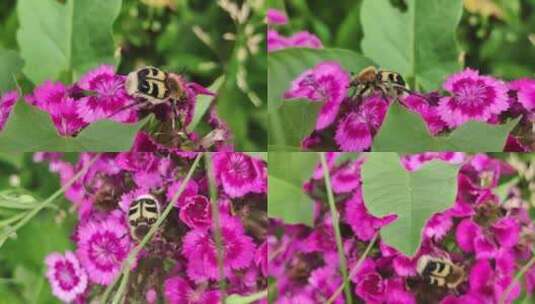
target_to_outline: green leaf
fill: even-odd
[[[373,65],[373,62],[367,58],[357,53],[348,50],[340,49],[319,49],[297,48],[289,48],[269,53],[268,61],[268,97],[269,111],[271,112],[282,106],[282,96],[285,91],[289,89],[292,80],[298,77],[302,72],[313,67],[321,62],[331,60],[337,61],[345,69],[349,72],[357,72],[368,66]]]
[[[214,98],[213,96],[205,95],[199,95],[196,100],[195,107],[195,111],[191,122],[187,128],[191,131],[195,130],[195,129],[208,110]],[[214,81],[208,88],[211,92],[217,92],[221,86],[224,82],[224,76],[221,76]]]
[[[20,27],[17,33],[17,39],[21,52],[21,57],[25,60],[24,73],[32,82],[37,84],[47,79],[57,80],[65,71],[75,79],[95,66],[102,64],[117,64],[114,57],[115,47],[111,32],[113,24],[120,11],[122,0],[116,0],[67,0],[65,4],[50,0],[20,0],[17,5],[17,9]]]
[[[361,10],[361,18],[364,35],[361,46],[364,54],[379,64],[383,68],[393,70],[415,80],[415,84],[420,85],[426,90],[432,90],[437,89],[446,76],[460,69],[458,58],[459,52],[456,39],[456,30],[461,18],[463,5],[462,0],[407,0],[408,12],[402,12],[391,5],[389,0],[364,0]]]
[[[30,105],[23,101],[18,101],[2,132],[0,132],[0,151],[24,152],[37,151],[52,151],[75,152],[87,151],[104,152],[115,152],[129,150],[133,144],[134,136],[144,124],[148,118],[135,124],[127,125],[108,120],[102,120],[94,123],[80,132],[78,136],[73,138],[60,136],[57,132],[48,114]]]
[[[15,78],[22,68],[24,63],[18,54],[18,53],[12,50],[2,49],[0,47],[0,95],[6,91],[14,89],[16,87]]]
[[[413,256],[420,244],[423,226],[434,213],[440,212],[452,206],[455,200],[457,189],[457,176],[459,167],[440,161],[431,161],[416,172],[408,172],[401,165],[398,153],[388,152],[390,153],[369,153],[368,158],[362,167],[363,197],[367,208],[373,216],[381,217],[392,214],[396,214],[398,219],[381,229],[380,235],[384,241],[408,256]]]
[[[233,294],[229,296],[225,299],[225,304],[245,304],[254,303],[254,302],[267,297],[267,290],[265,290],[246,296],[239,295],[237,294]]]
[[[298,153],[276,152],[270,152],[268,156],[268,181],[269,185],[268,202],[268,213],[269,217],[279,218],[287,223],[294,224],[303,224],[312,226],[313,222],[313,206],[311,198],[308,197],[303,190],[303,184],[311,175],[318,160],[318,155],[315,153],[308,153],[304,152]]]
[[[270,122],[269,143],[274,150],[288,151],[289,148],[296,151],[301,151],[300,143],[304,137],[309,135],[314,129],[316,123],[316,119],[323,104],[318,102],[302,101],[285,101],[281,107],[277,111],[270,114]],[[281,149],[276,148],[281,146]]]
[[[462,125],[447,136],[431,136],[428,131],[423,120],[418,115],[402,107],[399,103],[395,102],[390,107],[388,111],[384,122],[374,140],[372,150],[377,152],[386,151],[393,151],[409,153],[429,151],[452,151],[475,152],[485,151],[490,152],[498,152],[502,151],[505,145],[508,135],[518,122],[518,118],[502,125],[492,125],[482,122],[470,121]]]

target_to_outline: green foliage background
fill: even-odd
[[[62,198],[56,202],[57,209],[46,209],[41,212],[18,232],[15,239],[10,239],[0,248],[0,303],[58,303],[57,299],[51,294],[51,290],[45,276],[46,268],[44,264],[44,258],[51,252],[56,251],[61,252],[74,249],[70,237],[76,218],[75,214],[67,214],[71,204]],[[21,179],[19,187],[26,189],[36,198],[41,201],[49,196],[59,188],[59,177],[50,173],[47,164],[36,164],[31,153],[17,154],[8,154],[0,153],[0,190],[10,189],[14,185],[9,182],[15,178]],[[67,156],[71,160],[76,159],[76,154],[72,154]],[[7,218],[9,214],[2,214],[2,218]]]
[[[463,11],[460,25],[456,34],[462,51],[466,54],[465,65],[478,69],[482,72],[506,79],[535,76],[535,38],[530,38],[535,32],[535,0],[491,0],[503,13],[503,17],[486,16],[476,12]],[[361,23],[361,9],[363,0],[312,1],[302,0],[285,1],[285,7],[289,16],[288,33],[306,29],[319,36],[326,47],[346,48],[361,53],[361,41],[363,37],[363,31]],[[406,0],[390,0],[390,2],[403,11],[406,7]],[[388,21],[380,19],[375,21],[378,27]],[[440,24],[442,20],[435,20],[436,24]],[[474,1],[482,3],[487,1]]]
[[[272,52],[268,58],[269,145],[271,151],[295,151],[300,149],[300,139],[313,130],[316,109],[313,103],[305,102],[299,109],[308,122],[295,129],[291,123],[303,120],[301,116],[290,114],[295,107],[286,102],[282,102],[282,92],[288,89],[290,80],[322,60],[337,60],[348,72],[357,72],[370,62],[383,68],[401,72],[415,90],[427,91],[438,90],[447,76],[466,67],[478,69],[483,73],[507,80],[535,76],[535,0],[382,0],[328,1],[310,1],[300,0],[290,1],[272,0],[269,6],[286,11],[290,24],[274,28],[285,35],[306,30],[318,36],[324,44],[323,50],[287,49]],[[445,138],[440,138],[437,145],[425,144],[436,140],[430,136],[418,117],[409,113],[398,113],[391,109],[383,126],[374,142],[373,151],[403,151],[450,150],[454,147],[461,151],[502,151],[508,133],[515,127],[518,121],[511,121],[495,130],[487,124],[470,123],[466,125],[464,130]],[[473,134],[461,139],[460,134]],[[466,148],[466,143],[470,143],[474,148]],[[474,136],[481,133],[493,136]]]
[[[264,151],[267,145],[267,130],[265,119],[267,108],[265,33],[264,15],[266,6],[257,1],[235,1],[240,5],[246,2],[254,6],[245,24],[238,24],[214,1],[190,0],[141,1],[137,0],[77,0],[9,0],[0,2],[0,72],[0,90],[13,89],[14,84],[9,73],[15,73],[19,84],[25,93],[45,79],[60,80],[69,83],[79,78],[84,72],[102,63],[116,64],[118,73],[125,74],[142,65],[153,65],[169,71],[183,72],[193,81],[209,87],[219,76],[225,76],[225,81],[218,91],[217,113],[229,124],[234,136],[236,150],[249,151]],[[262,39],[258,40],[258,51],[254,54],[249,52],[245,61],[239,56],[254,34],[262,34]],[[248,90],[239,87],[237,76],[240,70],[245,71]],[[211,43],[204,43],[194,31],[200,27]],[[14,59],[24,58],[22,73],[17,73],[21,66]],[[168,7],[158,7],[151,2],[169,3]],[[224,34],[234,36],[234,40],[223,39]],[[19,53],[19,58],[14,57],[14,53]]]

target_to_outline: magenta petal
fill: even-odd
[[[355,112],[352,112],[345,117],[339,124],[336,131],[335,139],[337,144],[342,151],[351,152],[359,152],[364,151],[370,148],[372,143],[372,134],[367,122]]]
[[[336,118],[340,105],[346,96],[350,80],[350,76],[342,68],[337,62],[327,61],[314,66],[315,67],[304,72],[296,79],[292,83],[290,89],[283,94],[284,99],[293,99],[304,98],[313,101],[324,102],[316,123],[316,129],[319,130],[323,129],[330,125]]]
[[[277,24],[282,25],[288,23],[288,18],[284,12],[280,10],[269,8],[266,15],[268,25],[269,24]]]
[[[511,247],[515,246],[518,242],[520,238],[520,227],[516,220],[512,218],[508,217],[509,218],[504,218],[500,220],[492,226],[492,231],[494,232],[497,239],[501,246],[507,247]]]
[[[480,227],[470,219],[465,219],[457,226],[456,235],[456,240],[458,245],[463,251],[468,252],[472,252],[474,249],[474,242],[476,238],[482,234]]]

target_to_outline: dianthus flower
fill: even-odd
[[[173,277],[166,280],[164,286],[164,293],[166,301],[171,304],[216,304],[220,303],[220,292],[216,290],[206,290],[202,289],[196,290],[193,289],[188,281],[178,276],[177,277]]]
[[[117,111],[134,102],[132,98],[127,95],[124,85],[126,77],[116,74],[113,67],[108,65],[102,65],[84,75],[77,83],[80,89],[93,93],[84,97],[77,101],[78,105],[78,114],[86,123],[91,123],[97,120],[108,118],[122,122],[135,122],[137,119],[137,114],[132,108],[117,112]]]
[[[508,109],[509,105],[507,101],[507,88],[504,82],[493,78],[489,76],[481,76],[478,71],[467,69],[449,77],[443,85],[444,89],[452,94],[452,96],[442,97],[438,106],[438,111],[441,118],[447,123],[449,127],[456,127],[470,120],[476,120],[485,122],[490,120],[493,115],[497,115]]]
[[[350,77],[337,62],[324,62],[305,72],[292,82],[290,89],[284,93],[284,98],[291,99],[305,98],[315,102],[323,102],[316,124],[316,130],[324,129],[333,123],[338,113],[339,108],[347,93],[347,89],[350,81]]]
[[[64,302],[72,302],[84,293],[88,284],[88,280],[86,272],[81,266],[76,256],[72,252],[68,251],[63,255],[55,252],[48,255],[45,260],[47,267],[46,275],[51,285],[53,294]]]
[[[78,240],[77,245],[77,254],[83,267],[87,271],[89,279],[97,284],[106,285],[110,284],[119,273],[122,263],[127,257],[131,247],[131,244],[128,230],[126,226],[118,220],[114,218],[109,218],[101,222],[91,221],[83,224],[78,230],[77,236]]]
[[[208,279],[218,279],[217,256],[217,251],[212,230],[196,229],[191,231],[184,237],[182,254],[188,259],[187,274],[194,281],[199,282]],[[225,276],[229,276],[231,271],[237,269],[244,269],[250,265],[254,258],[255,253],[253,241],[249,236],[245,235],[243,227],[239,221],[233,218],[222,218],[221,225],[221,231],[224,255],[224,268]]]
[[[284,12],[276,9],[271,9],[271,8],[267,10],[266,19],[267,23],[271,25],[277,24],[282,25],[287,24],[288,22],[288,18]]]
[[[351,279],[354,299],[369,303],[426,303],[431,301],[444,304],[471,303],[496,303],[504,296],[507,303],[512,303],[520,296],[520,283],[514,280],[515,274],[533,255],[528,248],[532,248],[535,226],[526,211],[527,202],[518,197],[514,197],[516,204],[501,204],[499,198],[491,192],[498,187],[500,178],[512,174],[510,166],[501,160],[482,154],[471,155],[453,152],[431,153],[402,156],[401,161],[407,171],[418,171],[423,164],[433,159],[460,165],[457,196],[451,207],[430,217],[422,230],[422,242],[414,256],[406,256],[382,240],[379,233],[381,228],[395,220],[396,214],[380,219],[369,213],[361,193],[360,168],[366,156],[353,160],[340,161],[340,153],[328,153],[327,164],[334,183],[334,176],[341,174],[342,187],[334,193],[337,207],[341,214],[341,228],[343,247],[349,270],[354,267],[372,238],[378,234],[377,242]],[[333,277],[316,284],[317,276],[328,272],[329,268],[337,272],[337,253],[329,210],[325,205],[326,195],[322,172],[315,170],[310,180],[306,182],[303,189],[315,202],[313,226],[289,225],[277,220],[272,220],[267,243],[269,247],[270,257],[269,274],[275,278],[279,293],[275,303],[310,303],[323,302],[333,294],[331,282],[337,279]],[[430,284],[416,269],[419,258],[424,255],[447,258],[466,273],[465,278],[453,289],[442,289]],[[525,278],[531,293],[535,280],[531,269]],[[504,291],[511,287],[511,292],[505,298]],[[335,300],[343,301],[343,295]]]
[[[258,193],[266,192],[266,181],[265,183],[266,169],[264,163],[249,156],[243,153],[219,153],[214,155],[213,159],[214,167],[214,172],[218,183],[222,185],[224,192],[232,198],[241,197],[251,192]]]

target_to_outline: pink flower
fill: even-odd
[[[59,134],[65,136],[74,136],[83,128],[87,126],[87,123],[77,114],[77,102],[69,96],[69,92],[67,87],[60,83],[53,83],[50,81],[46,81],[42,84],[34,89],[33,95],[26,96],[26,101],[49,113],[56,128]]]
[[[428,130],[431,135],[437,135],[443,131],[447,126],[446,122],[442,120],[436,107],[429,104],[422,96],[416,95],[410,95],[405,98],[404,103],[409,109],[418,113],[424,120],[426,124]]]
[[[209,200],[205,196],[201,195],[196,195],[187,197],[184,204],[180,209],[179,216],[180,220],[192,229],[204,229],[209,227],[211,223],[211,208]]]
[[[177,200],[175,206],[180,207],[185,206],[188,198],[192,197],[198,194],[199,190],[199,185],[194,179],[190,179],[180,195]],[[174,197],[176,193],[180,188],[183,183],[183,180],[178,180],[180,181],[173,182],[167,189],[166,197],[170,203]]]
[[[344,151],[358,152],[368,150],[371,146],[373,137],[383,122],[387,110],[388,104],[381,98],[375,96],[364,101],[360,107],[358,112],[350,112],[339,124],[336,131],[335,139],[338,146]]]
[[[369,128],[366,120],[356,112],[351,112],[341,121],[337,128],[335,138],[337,144],[342,151],[353,152],[359,152],[368,150],[371,146],[372,142],[372,136],[370,128]]]
[[[469,68],[463,71],[453,75],[444,83],[444,89],[450,92],[453,96],[441,98],[438,107],[438,111],[441,118],[447,123],[449,127],[456,127],[470,120],[487,121],[492,118],[492,115],[497,115],[509,108],[508,99],[507,88],[503,82],[488,76],[480,76],[478,72]]]
[[[158,296],[156,290],[153,288],[152,288],[148,290],[145,295],[145,300],[146,300],[148,304],[152,304],[157,303]]]
[[[416,304],[416,300],[413,294],[406,290],[404,281],[397,279],[389,279],[386,283],[386,304]]]
[[[187,270],[188,275],[193,281],[200,282],[209,279],[218,279],[217,256],[216,246],[213,237],[213,229],[204,230],[195,229],[188,232],[184,238],[182,252],[188,261]],[[240,221],[237,219],[229,217],[221,217],[221,230],[224,254],[224,273],[227,278],[232,270],[243,269],[249,267],[255,256],[255,246],[252,239],[246,235]]]
[[[325,299],[330,297],[336,290],[340,285],[342,281],[337,268],[330,265],[326,265],[328,266],[321,267],[312,271],[308,280],[310,289],[311,289],[318,299]],[[343,297],[344,299],[343,293],[337,297],[333,303],[340,304],[344,303]]]
[[[83,267],[87,272],[90,280],[98,284],[107,285],[117,276],[121,268],[122,263],[126,258],[130,250],[131,244],[127,227],[117,219],[110,216],[106,219],[100,222],[90,221],[79,227],[77,235],[78,239],[77,247],[77,254]]]
[[[83,90],[91,92],[91,95],[81,98],[78,102],[78,114],[85,122],[90,123],[100,119],[108,118],[111,114],[115,114],[110,119],[122,122],[135,122],[137,119],[137,112],[132,108],[116,113],[120,109],[134,102],[132,98],[128,96],[124,87],[125,77],[120,75],[115,74],[113,66],[103,65],[90,71],[79,80],[77,84]]]
[[[473,252],[474,248],[474,242],[476,238],[482,234],[481,228],[475,223],[470,219],[465,219],[457,226],[456,233],[456,240],[458,245],[463,251],[468,252]]]
[[[384,281],[382,277],[376,270],[376,266],[375,262],[371,258],[367,258],[363,263],[360,268],[359,272],[351,279],[355,284],[355,293],[363,300],[367,303],[381,303],[385,300],[386,292],[386,281]]]
[[[87,274],[81,266],[76,256],[72,252],[68,251],[63,255],[54,252],[48,255],[45,260],[47,267],[46,275],[50,283],[53,294],[61,300],[65,302],[71,302],[84,293],[87,287]]]
[[[10,113],[14,105],[19,98],[19,95],[17,91],[11,91],[6,93],[0,97],[0,131],[2,130],[4,126],[8,119]]]
[[[323,48],[323,45],[321,41],[317,36],[306,31],[302,31],[295,34],[289,37],[285,37],[275,30],[269,28],[267,38],[268,52],[271,52],[282,49],[295,47],[306,48]]]
[[[434,214],[428,221],[424,229],[424,235],[435,240],[441,240],[448,233],[451,228],[453,223],[450,215],[444,214],[438,213],[440,214]]]
[[[313,48],[323,48],[323,46],[321,40],[315,35],[309,32],[305,31],[301,31],[296,33],[289,37],[288,38],[288,44],[290,47]]]
[[[204,288],[200,288],[197,290],[193,289],[188,281],[183,278],[176,276],[166,279],[164,285],[164,295],[167,302],[171,304],[216,304],[220,303],[220,295],[219,291],[213,290],[204,290]]]
[[[332,188],[335,193],[343,193],[350,192],[354,190],[359,187],[361,182],[360,175],[360,171],[362,163],[362,158],[361,160],[353,162],[343,167],[336,170],[332,175]],[[320,175],[323,176],[323,174]]]
[[[241,197],[251,192],[258,193],[262,193],[266,191],[266,179],[265,181],[266,171],[265,165],[261,160],[252,158],[245,153],[218,153],[213,155],[214,172],[218,183],[222,185],[225,192],[227,194],[232,198]]]
[[[485,303],[495,303],[501,298],[505,289],[512,281],[511,276],[505,275],[501,275],[495,272],[487,259],[482,259],[475,262],[475,263],[470,270],[469,276],[470,294],[476,295],[478,297]],[[512,303],[520,294],[521,289],[518,282],[514,282],[513,288],[506,299],[506,303]]]
[[[422,153],[414,154],[410,155],[402,156],[400,160],[405,169],[412,172],[419,169],[425,164],[430,161],[437,159],[444,161],[451,164],[460,164],[464,162],[467,157],[465,153],[461,152],[426,152]]]
[[[270,9],[267,10],[267,16],[266,14],[268,24],[272,25],[276,24],[281,25],[288,23],[288,18],[284,12],[280,10],[270,8]]]
[[[255,263],[260,270],[263,276],[267,276],[268,274],[268,242],[264,241],[257,249],[255,256]]]
[[[520,232],[521,228],[517,222],[511,217],[501,219],[491,227],[497,240],[501,246],[509,248],[515,246],[518,242],[520,238]]]
[[[518,101],[527,111],[531,111],[535,109],[535,80],[527,78],[522,78],[509,83],[509,88],[514,91],[516,91]]]
[[[360,189],[355,192],[352,198],[347,201],[345,205],[344,219],[351,227],[356,236],[363,241],[367,241],[371,240],[378,230],[392,221],[397,216],[387,216],[383,218],[377,218],[369,214],[362,200],[362,195]]]
[[[287,99],[294,99],[305,98],[315,102],[324,102],[323,106],[320,111],[316,124],[316,130],[320,130],[325,128],[332,124],[337,116],[340,105],[346,96],[350,80],[350,76],[342,68],[337,62],[328,61],[317,64],[314,68],[304,71],[298,78],[293,81],[289,90],[284,93],[283,97]]]
[[[484,259],[495,258],[498,249],[496,244],[490,239],[481,234],[481,235],[477,236],[474,241],[474,251],[476,255],[476,259]]]

